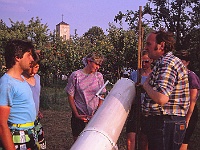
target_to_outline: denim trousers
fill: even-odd
[[[151,150],[179,150],[180,147],[183,141],[186,130],[186,124],[185,117],[178,116],[162,115],[160,116],[151,116],[145,117],[143,127],[143,132],[147,135],[148,139],[148,149]]]

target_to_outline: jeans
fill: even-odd
[[[144,122],[144,127],[143,132],[147,135],[148,139],[148,149],[151,150],[179,150],[180,147],[183,141],[186,129],[186,124],[185,117],[175,116],[166,115],[163,115],[159,116],[151,116],[145,117]]]

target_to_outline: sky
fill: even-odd
[[[70,25],[70,35],[74,35],[76,28],[77,30],[77,34],[81,36],[91,28],[91,27],[96,26],[101,27],[105,33],[109,26],[109,22],[114,24],[114,18],[119,12],[126,13],[127,10],[131,10],[135,11],[139,10],[139,6],[144,6],[148,0],[0,0],[0,18],[5,22],[7,26],[11,26],[10,25],[9,17],[13,22],[19,21],[23,21],[26,25],[33,16],[34,18],[38,17],[42,19],[40,23],[47,24],[50,31],[55,30],[57,24],[59,24],[62,20]]]

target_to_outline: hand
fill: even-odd
[[[79,120],[83,120],[82,121],[87,123],[88,121],[88,116],[86,115],[76,115],[76,118],[81,119]]]
[[[87,116],[88,123],[91,119],[92,117],[92,116]]]
[[[188,127],[189,121],[191,119],[186,119],[186,129]]]
[[[38,112],[38,118],[41,119],[43,118],[43,114],[39,111]]]

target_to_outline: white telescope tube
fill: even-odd
[[[103,104],[101,106],[97,111],[88,124],[79,136],[75,143],[72,146],[70,150],[113,150],[116,148],[116,144],[129,112],[131,108],[131,105],[135,97],[136,92],[135,89],[135,84],[132,80],[125,78],[121,78],[121,79],[117,81],[117,82],[109,93],[106,97]]]

